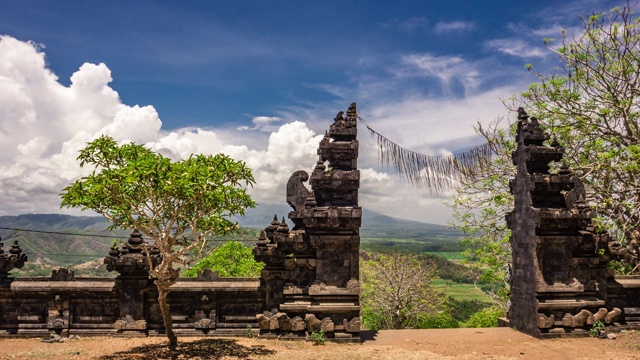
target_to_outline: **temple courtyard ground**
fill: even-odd
[[[342,344],[328,343],[323,346],[314,346],[311,342],[267,340],[256,338],[182,338],[178,351],[168,352],[165,338],[139,338],[83,337],[59,343],[45,343],[38,339],[0,339],[0,359],[285,359],[289,360],[348,359],[388,359],[392,360],[427,359],[557,359],[565,360],[580,359],[640,359],[640,331],[632,331],[616,334],[615,340],[590,338],[540,340],[506,328],[491,328],[485,329],[401,330],[392,330],[364,333],[365,341],[360,344]]]

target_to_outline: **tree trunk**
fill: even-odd
[[[169,292],[163,285],[157,283],[158,293],[158,301],[162,312],[164,325],[167,336],[169,340],[169,347],[171,350],[175,350],[177,346],[178,339],[172,328],[172,319],[170,313],[170,307],[167,301],[167,296]]]

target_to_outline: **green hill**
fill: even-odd
[[[46,275],[50,273],[50,268],[60,266],[80,269],[93,275],[106,275],[106,271],[101,270],[101,259],[106,256],[115,239],[125,241],[128,237],[128,231],[107,231],[109,224],[102,216],[76,216],[57,214],[25,214],[14,216],[0,216],[0,234],[6,251],[16,239],[29,258],[26,269],[21,275]],[[461,234],[457,231],[444,226],[395,218],[364,209],[361,232],[362,248],[368,250],[379,250],[400,249],[417,253],[451,251],[461,251],[458,244]],[[213,238],[211,242],[211,246],[230,240],[240,240],[248,246],[254,243],[259,230],[267,226],[273,219],[273,215],[277,214],[279,219],[287,215],[291,208],[286,205],[277,205],[265,204],[249,210],[246,217],[237,219],[243,228],[240,234]],[[7,228],[39,231],[33,232],[5,229]],[[72,235],[55,234],[57,232],[71,233]]]

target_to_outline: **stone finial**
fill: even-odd
[[[347,118],[351,119],[356,118],[358,117],[356,109],[356,103],[354,102],[352,102],[347,111]]]
[[[523,107],[519,107],[517,111],[518,113],[518,117],[517,115],[518,120],[525,121],[529,120],[528,119],[528,116]]]
[[[320,156],[316,164],[314,171],[318,171],[323,172],[326,170],[326,166],[322,160],[322,156],[321,158]]]
[[[107,267],[107,271],[116,271],[123,275],[147,276],[149,271],[149,261],[146,259],[147,255],[144,250],[148,250],[148,255],[151,260],[151,265],[154,267],[161,262],[162,256],[159,249],[155,246],[151,246],[143,239],[142,234],[139,230],[135,229],[130,235],[129,240],[119,249],[113,248],[109,251],[109,255],[104,259],[104,263]]]
[[[128,243],[133,247],[139,247],[144,241],[142,237],[143,236],[141,232],[137,229],[136,229],[130,234],[130,238],[128,239]]]
[[[265,231],[263,230],[261,230],[260,233],[257,243],[258,246],[265,246],[268,242],[268,240],[265,234]]]
[[[27,260],[27,255],[22,253],[22,250],[19,245],[17,239],[7,253],[2,250],[2,243],[0,243],[0,262],[0,279],[6,279],[10,270],[17,268],[22,268]]]
[[[317,203],[314,195],[312,191],[310,196],[306,198],[305,203],[305,207],[310,208],[316,207],[317,205]]]
[[[281,233],[288,234],[289,230],[289,229],[284,217],[283,217],[281,222],[277,229],[277,232]]]
[[[18,255],[22,253],[22,250],[19,245],[17,240],[16,240],[9,251],[9,253],[10,253],[14,255]]]
[[[277,229],[280,224],[280,223],[278,220],[277,215],[274,214],[274,218],[273,220],[267,228],[267,231],[271,230],[274,231]]]

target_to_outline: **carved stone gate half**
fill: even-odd
[[[340,111],[319,145],[318,152],[319,159],[310,177],[305,171],[296,171],[288,180],[286,200],[293,209],[288,216],[295,226],[290,230],[284,219],[280,222],[277,217],[261,234],[254,251],[255,259],[266,264],[260,280],[265,293],[265,311],[257,316],[262,336],[305,337],[305,332],[322,331],[329,337],[337,341],[359,341],[360,336],[359,269],[359,252],[362,209],[358,205],[358,193],[360,174],[357,168],[358,145],[356,104],[352,103],[345,115]],[[311,186],[311,191],[303,185],[307,180]]]
[[[556,141],[549,141],[549,135],[543,132],[537,120],[519,109],[517,129],[517,148],[513,155],[513,161],[517,168],[516,177],[509,184],[515,199],[514,209],[507,217],[507,223],[512,232],[511,242],[513,266],[511,280],[510,308],[508,312],[508,324],[523,332],[538,337],[579,336],[587,335],[590,328],[599,321],[611,328],[640,328],[640,277],[615,277],[607,267],[612,254],[608,246],[606,234],[597,234],[594,229],[593,220],[596,214],[585,204],[585,190],[582,182],[564,163],[555,174],[550,172],[550,163],[562,161],[564,150]]]

